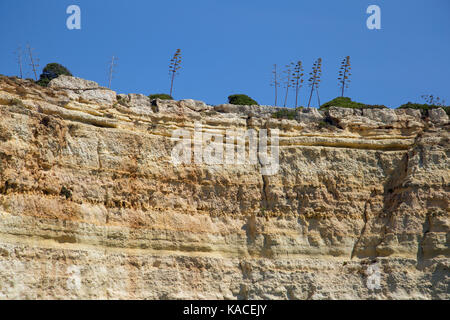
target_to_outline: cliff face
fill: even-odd
[[[417,110],[358,110],[333,108],[321,114],[315,109],[297,110],[294,120],[272,118],[279,108],[224,105],[212,107],[193,100],[151,102],[143,95],[118,95],[89,81],[63,76],[51,82],[51,88],[42,88],[27,81],[4,77],[0,81],[0,298],[167,299],[175,298],[246,299],[366,299],[450,299],[450,226],[449,211],[450,177],[449,119],[442,109],[434,110],[425,118]],[[274,175],[262,175],[261,162],[240,164],[173,163],[171,155],[176,144],[171,137],[175,129],[194,131],[194,123],[201,124],[202,134],[223,133],[229,129],[279,130],[279,169]]]

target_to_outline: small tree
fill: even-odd
[[[338,82],[341,89],[341,97],[345,96],[344,95],[344,91],[349,85],[350,81],[349,76],[352,74],[350,73],[351,67],[350,60],[350,56],[347,56],[342,60],[341,65],[339,72]]]
[[[258,103],[254,100],[248,96],[244,94],[233,94],[228,97],[228,101],[230,104],[237,105],[258,105]]]
[[[181,49],[177,49],[174,55],[170,61],[169,70],[169,75],[171,79],[171,82],[170,91],[169,95],[172,96],[173,86],[175,76],[179,74],[178,71],[181,67]]]
[[[57,63],[50,63],[46,65],[46,66],[43,70],[42,75],[41,73],[40,78],[36,83],[42,86],[46,87],[51,80],[61,75],[65,75],[72,76],[71,72],[68,69],[61,65]]]
[[[300,60],[293,64],[293,65],[291,81],[292,81],[292,86],[295,90],[295,106],[297,109],[298,103],[298,94],[304,80],[303,79],[303,68],[302,63]]]
[[[149,95],[149,99],[152,100],[156,99],[167,100],[173,100],[173,97],[167,94],[161,93],[157,94],[153,94]]]
[[[274,63],[272,72],[273,76],[272,79],[271,86],[273,86],[275,91],[275,107],[277,104],[277,90],[280,85],[278,79],[277,69],[277,65],[275,64]]]
[[[322,59],[318,58],[313,65],[312,72],[310,72],[309,85],[311,88],[310,99],[309,97],[308,108],[310,105],[311,100],[314,90],[314,89],[318,90],[320,82],[321,72]],[[317,90],[317,94],[318,96],[318,92]],[[318,98],[319,100],[319,95]]]

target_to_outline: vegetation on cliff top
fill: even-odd
[[[351,73],[351,69],[350,56],[347,56],[342,60],[341,65],[339,72],[338,81],[341,91],[341,97],[344,97],[344,90],[349,87]]]
[[[428,116],[428,111],[432,109],[441,108],[450,116],[450,106],[433,105],[429,104],[422,104],[409,102],[405,104],[404,104],[397,108],[402,109],[417,109],[421,111],[422,115],[427,116]]]
[[[320,103],[319,90],[319,85],[321,81],[322,69],[322,59],[318,58],[314,63],[308,79],[310,89],[308,104],[309,108],[314,92],[316,92],[318,105],[320,110],[326,110],[333,106],[345,108],[359,109],[370,108],[388,108],[383,105],[371,105],[353,101],[348,97],[343,97],[345,90],[349,87],[351,71],[350,55],[342,59],[338,75],[338,82],[341,96],[331,100],[323,104]],[[292,62],[285,66],[285,70],[280,71],[285,75],[283,83],[286,90],[284,93],[284,107],[286,107],[290,88],[294,88],[295,98],[295,108],[293,111],[280,111],[275,113],[273,117],[291,119],[295,118],[295,110],[299,106],[298,99],[299,91],[303,84],[303,65],[300,60],[294,63]],[[428,115],[428,110],[441,107],[450,116],[450,106],[446,106],[444,101],[438,97],[431,94],[420,96],[426,103],[417,103],[409,102],[398,107],[401,109],[409,108],[421,110],[423,115]],[[61,75],[65,75],[72,76],[72,73],[65,67],[58,63],[49,63],[44,68],[38,80],[28,79],[46,88],[51,80]],[[181,49],[177,49],[171,60],[169,65],[170,85],[170,94],[161,93],[148,95],[150,99],[173,100],[172,93],[174,86],[174,79],[178,74],[181,67]],[[259,105],[255,100],[244,94],[233,94],[228,97],[228,103],[236,105]],[[277,104],[279,81],[279,71],[275,63],[273,71],[273,76],[271,85],[275,87],[275,105]],[[36,57],[33,56],[33,49],[28,46],[28,53],[33,71],[37,79],[36,73],[38,65]],[[23,75],[22,64],[22,52],[20,49],[17,54],[20,77],[21,79]],[[114,55],[110,64],[109,81],[110,88],[115,59]]]
[[[43,70],[42,75],[41,73],[40,78],[36,83],[44,87],[47,87],[49,83],[52,79],[56,78],[61,75],[65,75],[72,76],[72,73],[65,67],[57,63],[50,63],[46,65],[46,66]]]
[[[176,75],[178,75],[179,71],[178,71],[181,67],[181,49],[177,49],[174,55],[170,61],[169,68],[169,73],[171,81],[170,90],[170,96],[172,95],[173,89],[174,80]]]
[[[316,91],[318,102],[318,106],[320,106],[319,87],[321,81],[322,69],[322,58],[318,58],[314,63],[312,69],[313,70],[309,73],[310,77],[308,80],[309,84],[308,84],[311,88],[310,96],[309,99],[308,103],[308,107],[310,107],[310,105],[313,93]]]
[[[338,97],[321,105],[319,109],[322,110],[326,110],[330,108],[331,106],[347,108],[357,109],[372,108],[387,108],[386,106],[382,105],[368,105],[366,104],[353,101],[348,97]]]
[[[244,94],[233,94],[228,97],[228,101],[230,104],[237,105],[258,105],[258,103],[254,100],[248,96]]]
[[[171,95],[162,93],[158,93],[160,94],[152,94],[148,96],[150,100],[158,99],[165,100],[173,100],[173,97]]]
[[[304,108],[302,107],[298,107],[296,108],[289,108],[281,109],[276,112],[272,114],[272,118],[281,119],[285,119],[294,120],[296,116],[297,112],[297,110],[300,110]]]
[[[407,108],[420,110],[422,115],[424,116],[428,116],[428,111],[432,109],[441,108],[443,108],[447,115],[450,115],[450,106],[446,106],[445,104],[445,100],[444,100],[439,97],[432,94],[425,94],[427,95],[422,95],[420,98],[426,102],[424,103],[415,103],[409,102],[400,106],[399,109],[409,109]]]

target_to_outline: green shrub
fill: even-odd
[[[272,118],[294,120],[296,116],[297,112],[297,110],[301,109],[303,107],[299,107],[294,109],[288,108],[286,108],[279,110],[276,112],[272,114]]]
[[[369,105],[357,102],[352,101],[350,98],[346,97],[338,97],[334,99],[321,105],[319,109],[321,110],[325,110],[332,106],[339,107],[356,109],[375,108],[387,108],[386,106],[382,105]]]
[[[258,105],[258,103],[254,100],[248,96],[244,94],[233,94],[228,97],[228,101],[230,104],[237,105]]]
[[[173,100],[173,97],[171,95],[167,94],[159,93],[161,94],[153,94],[149,95],[149,98],[152,100],[156,99],[167,100]]]
[[[65,75],[72,76],[71,72],[68,69],[61,65],[57,63],[49,63],[44,68],[39,80],[35,82],[43,87],[47,87],[49,82],[53,79],[56,78],[61,75]]]
[[[427,116],[428,116],[428,111],[432,109],[441,108],[443,108],[447,114],[448,115],[450,115],[450,106],[444,106],[428,104],[422,104],[409,102],[407,103],[402,105],[397,109],[406,109],[410,108],[411,109],[416,109],[420,110],[422,115]]]

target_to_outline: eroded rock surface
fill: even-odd
[[[449,197],[450,193],[449,122],[445,112],[435,110],[425,117],[415,110],[354,110],[331,107],[328,111],[299,110],[294,120],[276,119],[270,116],[281,108],[225,105],[213,107],[197,101],[150,100],[141,94],[119,95],[90,81],[63,76],[52,81],[48,89],[23,80],[0,76],[0,298],[167,299],[450,299],[449,287],[450,241]],[[172,131],[180,128],[193,132],[195,122],[201,123],[204,132],[224,132],[231,129],[280,129],[280,170],[274,175],[262,176],[260,163],[238,165],[172,164],[171,155],[175,142],[171,140]]]

